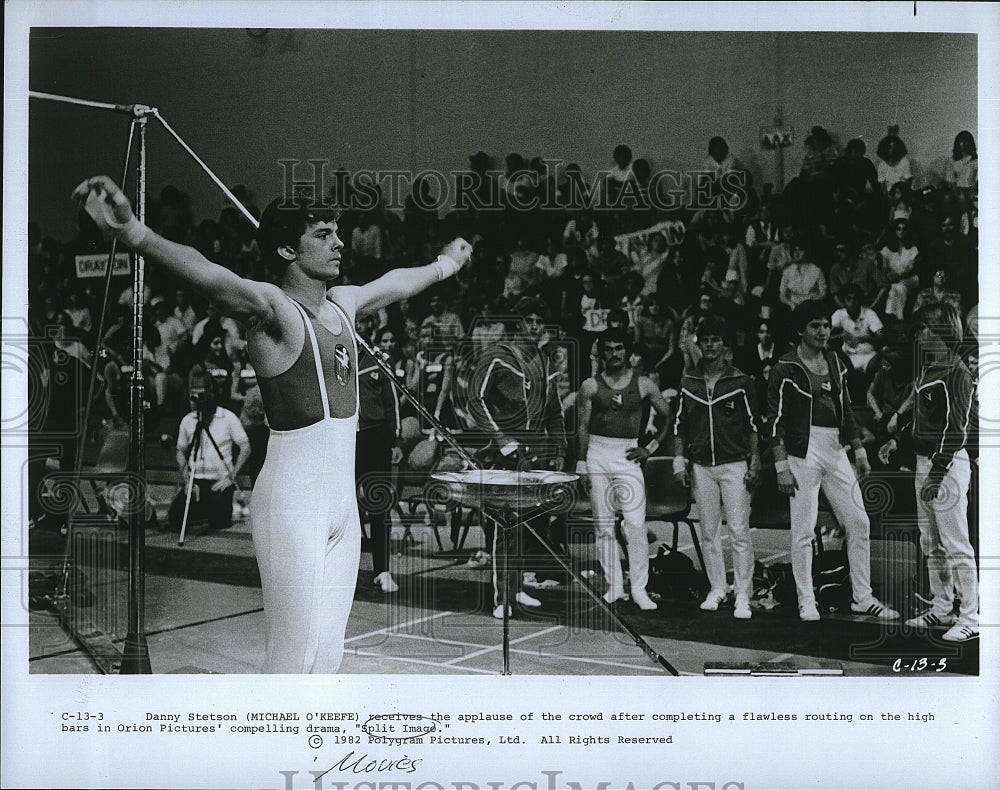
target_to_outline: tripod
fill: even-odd
[[[178,546],[183,546],[194,486],[195,470],[202,444],[202,436],[208,436],[215,453],[225,466],[235,488],[239,490],[234,469],[221,451],[216,440],[203,419],[200,411],[196,411],[196,424],[191,445],[188,452],[185,464],[188,471],[188,477],[186,486],[185,503],[178,542]]]

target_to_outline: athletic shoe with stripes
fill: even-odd
[[[979,630],[978,625],[974,625],[956,624],[942,635],[943,640],[955,642],[962,642],[971,640],[979,637]]]
[[[906,626],[918,628],[928,628],[949,627],[955,624],[956,620],[955,616],[950,614],[938,614],[931,610],[905,621]]]
[[[900,614],[896,611],[888,607],[873,599],[872,601],[866,604],[852,604],[851,609],[852,613],[883,620],[896,620],[900,618]]]
[[[711,611],[716,611],[726,598],[725,592],[715,591],[710,591],[705,600],[700,605],[700,610]]]

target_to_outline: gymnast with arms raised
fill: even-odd
[[[267,266],[278,278],[280,285],[248,280],[204,258],[197,250],[161,238],[136,219],[126,196],[108,176],[95,176],[79,185],[73,195],[99,223],[131,248],[213,302],[223,314],[246,323],[249,359],[257,375],[270,432],[267,457],[254,488],[251,503],[252,535],[262,583],[267,653],[262,671],[272,673],[336,673],[342,660],[345,630],[354,595],[360,554],[360,527],[354,476],[354,459],[358,412],[357,353],[354,331],[355,317],[416,294],[458,271],[469,259],[472,247],[463,239],[452,240],[434,262],[422,267],[394,270],[364,286],[326,287],[339,273],[341,248],[335,211],[308,198],[278,198],[264,210],[257,236]]]

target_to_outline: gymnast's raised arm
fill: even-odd
[[[94,219],[101,228],[109,230],[127,246],[185,282],[189,286],[214,303],[222,313],[242,321],[267,324],[274,315],[276,300],[281,298],[281,290],[272,284],[244,279],[227,269],[206,259],[201,253],[191,247],[166,240],[138,221],[133,212],[128,199],[114,181],[106,176],[94,176],[81,183],[73,192],[73,197]]]
[[[472,249],[471,244],[462,238],[457,238],[445,246],[435,261],[423,267],[394,269],[372,282],[362,286],[336,286],[328,290],[329,296],[348,311],[357,314],[371,313],[400,300],[416,295],[437,282],[455,274],[470,260]]]

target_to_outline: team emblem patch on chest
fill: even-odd
[[[612,395],[610,403],[612,409],[621,409],[624,404],[624,398],[622,392],[617,392]]]
[[[350,354],[347,348],[341,344],[337,344],[335,351],[335,375],[338,382],[341,386],[347,386],[350,380],[351,374],[351,361]]]

